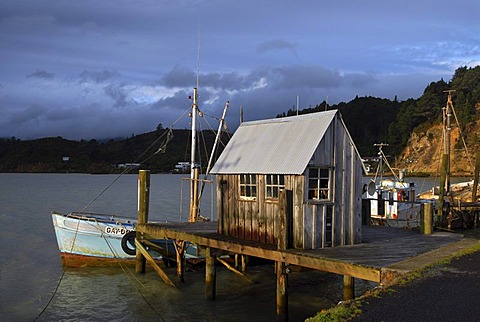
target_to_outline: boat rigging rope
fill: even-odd
[[[467,157],[468,160],[470,165],[471,169],[475,169],[474,168],[472,161],[471,161],[467,146],[459,124],[459,120],[458,119],[454,108],[452,103],[452,110],[458,127],[460,136],[462,139],[463,145],[465,149]]]
[[[121,261],[118,255],[102,230],[97,220],[95,219],[96,227],[100,232],[108,247],[112,253],[113,257],[117,260],[117,264],[119,265],[123,272],[127,277],[132,286],[135,288],[146,304],[150,307],[157,317],[163,321],[166,321],[155,308],[147,299],[140,289],[137,285],[140,285],[144,290],[146,287]],[[39,314],[35,317],[34,321],[36,321],[46,310],[54,299],[65,276],[68,258],[65,258],[65,262],[62,266],[62,273],[60,277],[53,293],[49,300],[45,306]],[[70,253],[73,253],[75,243],[78,232],[80,221],[80,219],[77,224],[73,241]],[[156,297],[155,293],[150,293]]]
[[[148,147],[138,156],[134,163],[143,163],[147,161],[157,154],[160,153],[165,153],[167,144],[173,139],[173,132],[172,127],[188,112],[188,108],[184,113],[171,124],[161,136],[160,136]],[[108,190],[117,181],[125,174],[131,171],[133,168],[126,168],[117,176],[99,193],[89,202],[83,207],[81,211],[84,211],[90,206]],[[165,139],[164,140],[158,149],[154,153],[142,160],[141,159],[144,155],[156,145],[161,139]]]

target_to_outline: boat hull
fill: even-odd
[[[73,213],[66,215],[54,212],[52,212],[52,219],[56,237],[61,256],[62,262],[65,266],[73,266],[77,267],[88,266],[106,266],[118,264],[119,262],[130,263],[134,263],[135,255],[136,251],[134,243],[134,232],[138,221],[132,219],[110,215],[95,214],[89,213]],[[172,240],[157,240],[152,241],[159,250],[158,252],[147,247],[149,254],[156,260],[161,260],[166,257],[175,259],[176,255],[175,247]],[[193,245],[188,245],[185,255],[186,258],[195,258],[199,256],[199,249]]]

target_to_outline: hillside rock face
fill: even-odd
[[[424,130],[412,132],[406,147],[397,160],[396,167],[406,169],[410,172],[423,173],[434,175],[439,175],[440,173],[442,156],[444,152],[443,145],[443,132],[441,124],[436,124],[429,127],[423,127]],[[455,124],[450,131],[451,171],[451,176],[467,176],[472,175],[474,171],[476,154],[480,151],[480,120],[476,120],[468,125],[462,134],[468,150],[466,150],[461,136],[459,127]],[[478,111],[480,103],[477,108]]]

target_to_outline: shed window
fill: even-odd
[[[241,174],[240,177],[240,197],[246,199],[255,199],[257,196],[256,175],[248,174]]]
[[[279,197],[279,192],[280,190],[285,188],[284,177],[284,175],[266,175],[266,198],[269,199],[278,199]]]
[[[330,168],[314,168],[309,168],[308,173],[308,200],[330,200]]]

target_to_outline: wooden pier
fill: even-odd
[[[217,222],[198,222],[196,223],[156,223],[140,224],[137,229],[144,239],[170,239],[187,241],[202,247],[214,249],[217,256],[225,254],[238,254],[256,257],[265,259],[338,274],[371,281],[381,284],[388,284],[396,273],[402,273],[406,270],[397,271],[396,267],[405,260],[409,260],[417,256],[441,249],[445,246],[463,240],[462,235],[445,232],[436,232],[430,235],[421,234],[417,231],[381,226],[363,226],[363,244],[311,250],[299,250],[291,249],[279,250],[275,246],[252,242],[225,236],[217,233]]]
[[[382,226],[363,226],[363,244],[311,250],[280,249],[276,247],[229,237],[217,233],[217,222],[198,222],[196,223],[148,223],[139,225],[136,230],[145,240],[163,238],[186,241],[196,244],[205,250],[205,295],[207,299],[215,299],[216,278],[214,264],[216,258],[221,255],[230,254],[237,254],[258,257],[276,262],[277,285],[276,289],[277,317],[278,321],[288,321],[288,266],[293,265],[343,275],[343,300],[354,299],[354,278],[372,281],[384,285],[388,285],[401,275],[433,263],[479,241],[465,238],[460,235],[447,232],[436,232],[428,235],[422,234],[416,230],[407,230]],[[165,274],[159,272],[160,277],[169,284],[174,285]],[[176,274],[181,274],[183,282],[183,271]]]
[[[148,176],[141,174],[139,182],[139,218],[136,230],[137,261],[136,270],[138,274],[144,272],[147,260],[167,284],[174,286],[176,285],[163,270],[150,256],[146,248],[156,247],[152,240],[164,239],[173,240],[176,248],[177,276],[180,281],[184,282],[185,249],[188,244],[193,244],[204,252],[205,264],[205,295],[207,299],[215,299],[216,276],[215,261],[220,262],[244,277],[248,278],[244,273],[228,265],[220,256],[227,255],[244,258],[248,256],[274,261],[276,265],[277,285],[276,289],[277,321],[288,321],[288,274],[291,266],[296,266],[343,275],[343,300],[349,300],[354,298],[354,278],[376,282],[382,285],[388,285],[400,275],[428,265],[448,256],[452,253],[480,241],[465,239],[462,235],[442,231],[433,233],[425,231],[411,230],[381,226],[362,226],[362,243],[342,246],[311,249],[297,249],[288,247],[289,236],[288,209],[287,193],[281,192],[279,202],[278,220],[276,227],[277,245],[237,238],[219,233],[219,222],[148,223]],[[243,272],[246,265],[242,265]]]

